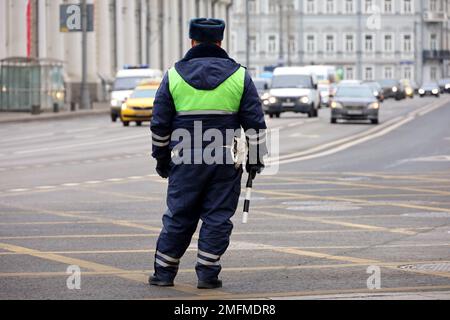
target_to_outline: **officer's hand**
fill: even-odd
[[[158,160],[157,163],[156,171],[161,178],[166,179],[169,177],[170,171],[170,159],[160,159],[162,160]]]
[[[250,174],[253,180],[255,179],[257,174],[261,174],[263,170],[265,167],[265,165],[261,163],[257,164],[251,164],[247,163],[246,167],[246,171]]]

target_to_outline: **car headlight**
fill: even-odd
[[[432,92],[434,94],[438,94],[439,92],[439,90],[437,89],[433,89]]]
[[[374,96],[378,97],[379,96],[379,92],[377,91],[375,91],[373,92]]]
[[[267,100],[264,100],[263,103],[264,106],[267,106],[271,103]]]
[[[270,98],[270,94],[268,93],[264,93],[261,97],[262,100],[266,100]]]
[[[419,89],[418,93],[419,91],[419,94],[424,94],[425,92],[425,90],[423,89]]]
[[[413,93],[413,90],[411,88],[407,88],[406,91],[407,94],[409,95]]]
[[[128,110],[127,109],[127,104],[125,103],[123,103],[121,107],[122,111]]]
[[[376,102],[374,102],[375,103],[371,103],[369,106],[369,109],[376,109],[376,110],[380,108],[380,104]]]
[[[343,108],[342,104],[338,103],[340,102],[333,101],[331,104],[331,107],[334,109],[341,109]]]
[[[309,97],[302,97],[301,99],[300,97],[300,102],[303,104],[309,104],[310,102],[310,101]]]
[[[278,100],[274,97],[270,97],[268,101],[270,102],[268,103],[275,104],[277,101]]]
[[[392,89],[392,90],[395,94],[398,90],[398,88],[394,86]]]

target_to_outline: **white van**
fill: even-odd
[[[136,87],[143,81],[149,79],[161,79],[163,75],[162,71],[154,69],[150,69],[148,66],[145,65],[141,66],[125,66],[123,70],[121,70],[117,73],[112,92],[111,93],[111,118],[113,122],[116,122],[120,115],[122,105],[130,96]]]
[[[264,111],[271,117],[280,117],[281,113],[290,111],[298,113],[306,113],[310,117],[317,117],[320,106],[320,98],[315,75],[310,73],[310,71],[303,67],[281,67],[274,70],[270,91],[262,97]]]

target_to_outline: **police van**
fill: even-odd
[[[111,94],[111,118],[114,123],[120,118],[121,110],[123,104],[130,96],[133,92],[135,88],[145,80],[160,79],[164,76],[161,70],[151,69],[146,65],[142,65],[140,66],[125,66],[123,70],[121,70],[117,73],[113,88]]]
[[[318,86],[316,77],[307,68],[299,67],[281,67],[275,69],[273,75],[270,91],[262,97],[264,110],[271,118],[275,116],[280,117],[281,113],[291,111],[297,113],[306,113],[310,117],[317,117],[320,106],[320,97],[318,91]]]

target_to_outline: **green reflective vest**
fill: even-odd
[[[216,88],[212,90],[200,90],[195,88],[188,84],[174,68],[169,70],[169,82],[170,92],[174,101],[176,110],[179,115],[200,115],[223,114],[234,114],[239,112],[240,105],[244,91],[245,81],[245,68],[241,67],[236,72],[220,85]]]

